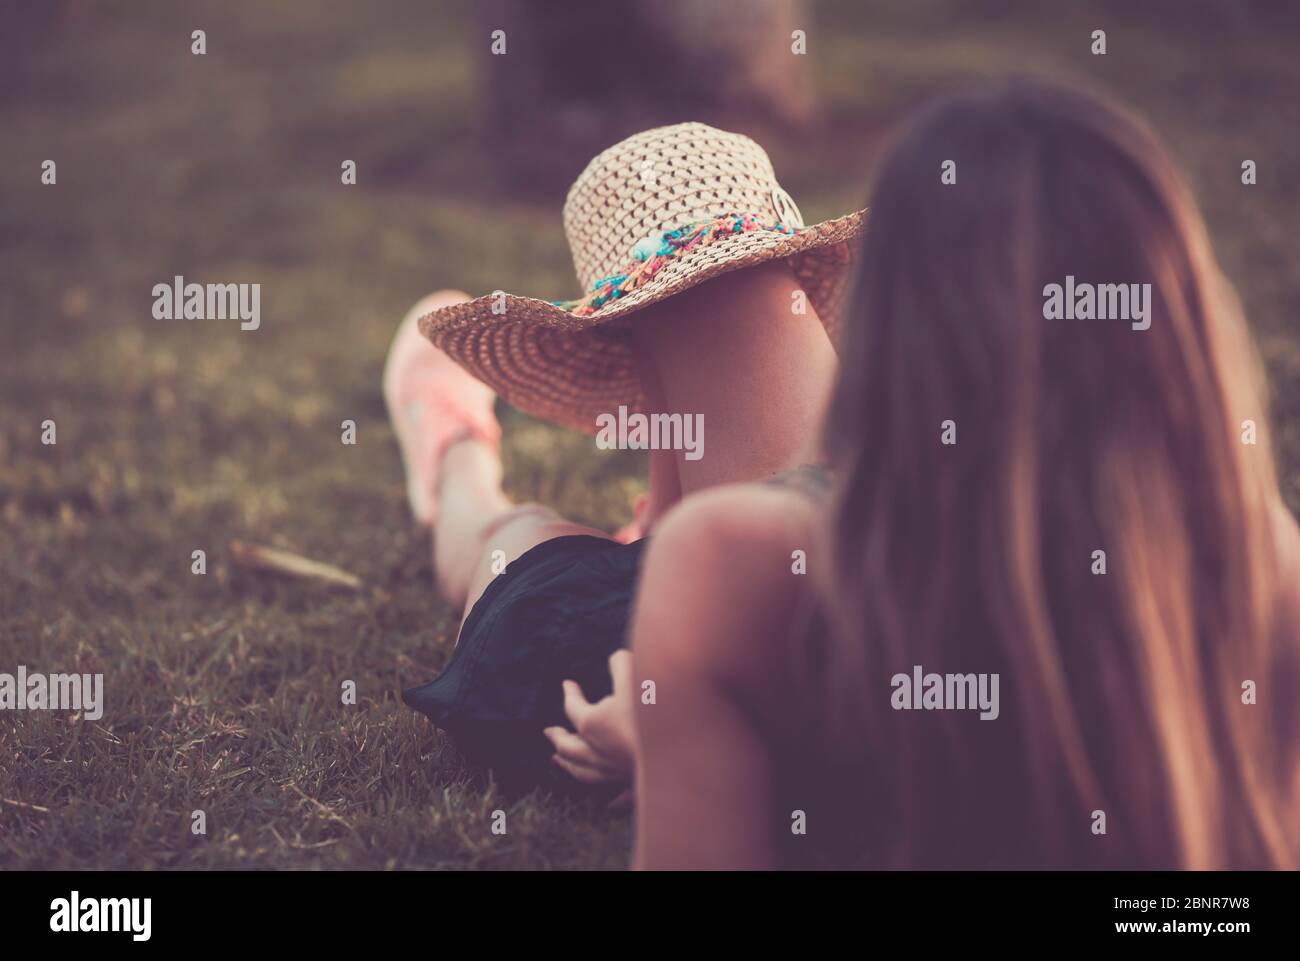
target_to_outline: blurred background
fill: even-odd
[[[458,617],[433,596],[427,542],[408,522],[399,463],[378,388],[385,348],[399,318],[418,297],[438,287],[577,296],[559,215],[567,186],[596,151],[645,126],[697,119],[756,136],[810,223],[861,206],[874,157],[891,127],[931,93],[1013,71],[1073,77],[1114,94],[1149,118],[1195,186],[1222,262],[1240,290],[1270,373],[1283,491],[1300,510],[1300,57],[1300,16],[1294,3],[1163,0],[1044,4],[1030,0],[633,0],[289,2],[285,0],[0,0],[0,670],[105,672],[107,712],[97,723],[54,712],[0,715],[0,867],[620,867],[627,861],[627,819],[544,796],[502,799],[491,785],[465,778],[443,739],[397,701],[398,689],[431,678],[450,655]],[[588,440],[503,409],[509,489],[609,530],[627,520],[643,466],[635,454],[596,451]],[[237,321],[154,321],[151,288],[179,273],[188,281],[261,283],[261,330],[241,333]],[[364,584],[351,592],[248,571],[231,562],[231,540],[276,546],[345,568]],[[488,811],[512,812],[508,837],[487,834]],[[342,680],[357,681],[358,705],[339,706]],[[1257,161],[1258,185],[1241,186],[1241,160]],[[339,443],[342,420],[357,421],[357,446]],[[1092,30],[1106,30],[1107,55],[1090,54]],[[57,422],[57,446],[39,443],[44,419]],[[207,574],[190,574],[193,550],[207,551]],[[357,185],[340,184],[342,161],[356,161]],[[208,835],[189,832],[195,809],[207,812]],[[807,55],[791,55],[791,31],[805,31]],[[41,185],[41,163],[57,162],[57,185]],[[488,53],[495,29],[505,30],[506,55]],[[191,54],[192,31],[205,30],[206,54]]]

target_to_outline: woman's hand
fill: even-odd
[[[554,762],[578,781],[589,784],[608,783],[631,784],[635,765],[634,697],[631,652],[621,649],[610,657],[609,665],[613,681],[613,693],[594,704],[588,702],[578,684],[570,680],[563,681],[565,712],[577,733],[560,726],[549,727],[543,732],[555,747]]]

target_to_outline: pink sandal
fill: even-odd
[[[500,444],[500,426],[493,412],[494,392],[433,345],[418,330],[418,319],[428,312],[466,298],[459,294],[427,297],[400,325],[389,350],[383,377],[384,396],[402,454],[411,509],[418,523],[433,525],[436,509],[437,468],[443,454],[453,442],[474,437],[496,447]]]

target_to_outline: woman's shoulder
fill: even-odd
[[[820,515],[817,502],[809,498],[798,485],[780,483],[755,482],[717,486],[688,496],[665,515],[654,533],[652,551],[661,544],[660,553],[688,552],[706,563],[711,560],[752,577],[765,578],[788,573],[788,565],[773,562],[789,556],[785,549],[808,551],[817,532]]]
[[[680,627],[675,640],[661,636],[653,643],[682,646],[681,653],[734,691],[749,690],[758,698],[786,659],[791,631],[810,596],[808,570],[818,562],[820,513],[817,504],[799,491],[765,483],[724,485],[691,495],[666,514],[654,532],[643,563],[641,587],[648,603],[660,608],[675,605]]]

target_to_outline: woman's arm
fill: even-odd
[[[785,634],[793,588],[789,571],[786,524],[763,522],[770,494],[732,487],[688,499],[666,518],[645,559],[631,630],[637,742],[635,867],[642,869],[700,869],[764,868],[772,865],[771,759],[741,692],[752,688],[750,674],[770,671]],[[653,682],[654,703],[646,703],[645,682]]]

